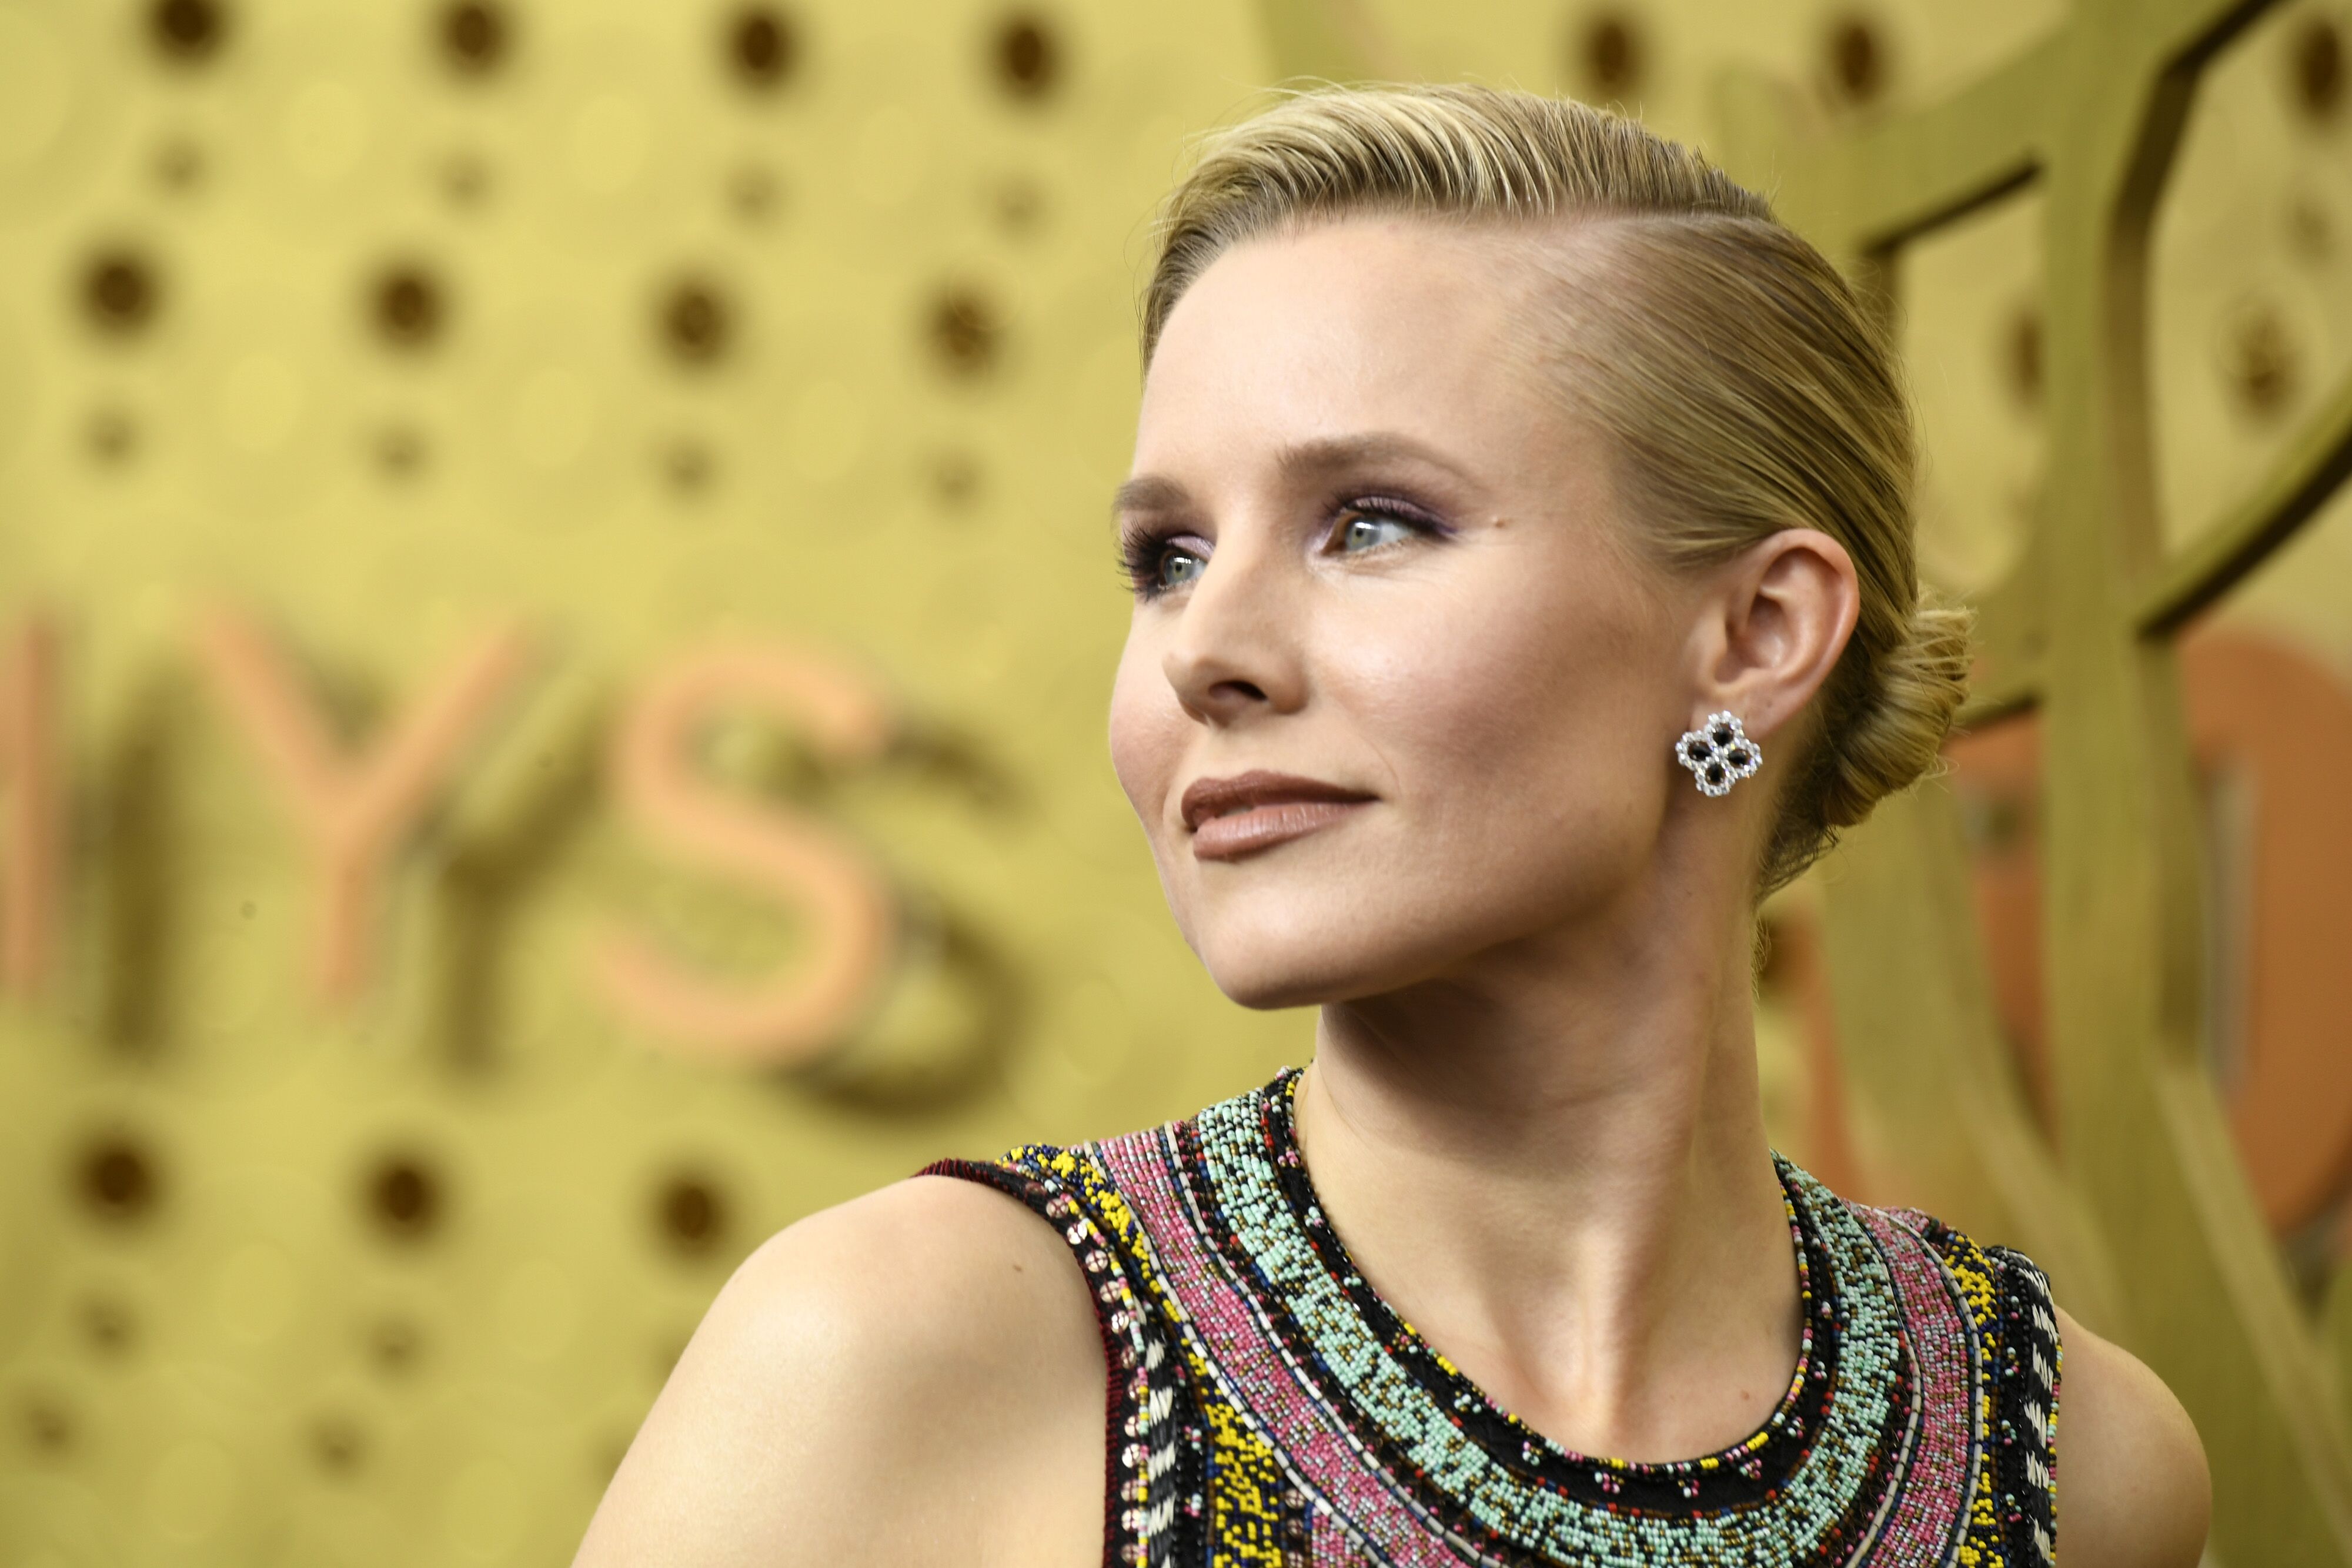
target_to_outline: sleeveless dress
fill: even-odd
[[[1157,1129],[1071,1148],[1024,1145],[992,1163],[946,1160],[927,1170],[993,1185],[1037,1211],[1063,1235],[1092,1287],[1109,1369],[1105,1563],[1269,1568],[1593,1565],[1597,1568],[1958,1564],[1965,1568],[2047,1568],[2054,1550],[2053,1454],[2061,1349],[2045,1278],[2019,1253],[1978,1244],[1922,1214],[1848,1204],[1777,1155],[1806,1305],[1801,1350],[1786,1397],[1752,1437],[1722,1451],[1675,1463],[1636,1463],[1568,1452],[1501,1409],[1371,1291],[1323,1217],[1293,1138],[1294,1069],[1266,1086]]]

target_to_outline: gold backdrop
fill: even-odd
[[[561,1563],[684,1340],[733,1262],[781,1225],[948,1154],[1113,1132],[1193,1109],[1306,1054],[1310,1021],[1225,1005],[1177,940],[1104,753],[1102,716],[1126,610],[1104,517],[1135,410],[1134,309],[1150,213],[1194,133],[1294,73],[1485,78],[1621,102],[1730,158],[1831,244],[1830,149],[1883,140],[2086,23],[2057,5],[1193,1],[1183,5],[374,0],[0,0],[0,1563]],[[2150,241],[2149,345],[2161,517],[2175,544],[2303,453],[2331,476],[2352,334],[2352,152],[2340,8],[2273,7],[2212,45]],[[2300,1301],[2315,1370],[2352,1157],[2352,1036],[2322,1003],[2352,948],[2333,903],[2274,915],[2252,845],[2285,820],[2314,865],[2352,842],[2324,787],[2285,818],[2233,758],[2352,714],[2352,515],[2337,503],[2197,622],[2226,654],[2184,664],[2208,726],[2207,1059],[2242,1147],[2296,1155],[2252,1177],[2273,1239],[2238,1261]],[[2073,395],[2066,321],[2046,319],[2047,181],[2012,181],[1885,266],[1928,440],[1923,558],[1948,591],[1986,592],[2012,575],[2052,496],[2053,402]],[[1940,1146],[1839,976],[1838,887],[1873,880],[1861,843],[1778,905],[1761,1033],[1779,1141],[1874,1198],[1940,1200],[2024,1240],[1974,1166]],[[2042,1036],[2039,833],[2026,697],[1990,703],[1951,782],[1972,879],[1901,894],[1976,911],[2024,1168],[2049,1175],[2066,1078]],[[2141,1327],[2096,1205],[2052,1198],[2093,1241],[2055,1270],[2171,1377],[2178,1326]],[[2288,1490],[2352,1561],[2337,1407],[2322,1403]],[[2228,1561],[2303,1561],[2265,1536],[2257,1486],[2222,1467]],[[2257,723],[2252,697],[2286,682],[2309,703]],[[2210,1434],[2236,1406],[2201,1385],[2190,1402]]]

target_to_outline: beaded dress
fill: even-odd
[[[994,1185],[1040,1213],[1067,1241],[1093,1290],[1109,1370],[1105,1563],[1289,1568],[1587,1565],[1596,1568],[1958,1564],[1965,1568],[2046,1568],[2054,1549],[2053,1450],[2061,1353],[2046,1280],[2019,1253],[1979,1245],[1923,1214],[1849,1204],[1777,1155],[1800,1271],[1807,1329],[1789,1391],[1764,1426],[1739,1445],[1685,1462],[1639,1463],[1569,1453],[1497,1406],[1371,1291],[1323,1217],[1293,1136],[1294,1069],[1267,1085],[1160,1128],[1077,1147],[1022,1146],[992,1163],[946,1161],[928,1171]]]

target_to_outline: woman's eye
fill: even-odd
[[[1397,517],[1374,513],[1352,517],[1342,526],[1336,542],[1342,552],[1349,552],[1374,548],[1411,537],[1417,531],[1412,525]]]
[[[1173,546],[1162,549],[1153,578],[1153,585],[1157,591],[1164,591],[1181,587],[1197,579],[1205,566],[1205,559]]]

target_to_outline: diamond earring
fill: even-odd
[[[1675,745],[1675,758],[1694,774],[1698,790],[1711,798],[1727,795],[1737,781],[1753,775],[1761,766],[1760,749],[1746,736],[1739,718],[1728,710],[1711,714],[1699,727],[1685,733]]]

